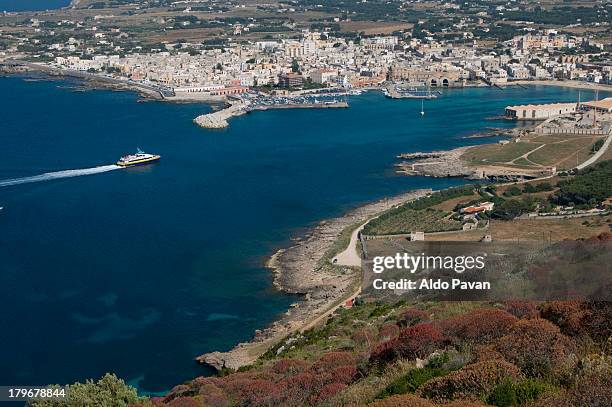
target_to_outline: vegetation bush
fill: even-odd
[[[459,370],[431,380],[421,386],[417,393],[418,395],[438,401],[449,400],[460,398],[479,397],[483,397],[490,393],[497,385],[507,379],[518,379],[522,377],[518,367],[506,361],[494,360],[490,360],[469,365]]]
[[[486,405],[481,403],[477,401],[467,400],[459,400],[446,404],[444,404],[444,407],[486,407]]]
[[[319,360],[312,365],[311,370],[312,372],[321,373],[328,372],[332,369],[341,366],[355,366],[357,362],[356,357],[352,354],[348,352],[328,352],[322,356]]]
[[[582,323],[588,311],[584,308],[582,301],[551,301],[540,304],[538,308],[542,317],[558,326],[564,334],[572,336],[579,335],[584,328]]]
[[[377,398],[385,398],[392,395],[409,393],[413,393],[423,384],[433,378],[440,376],[442,376],[448,372],[447,370],[440,368],[423,367],[425,368],[418,368],[412,369],[402,376],[388,385],[383,391],[378,394]]]
[[[146,399],[138,397],[136,389],[126,384],[123,380],[119,379],[116,375],[107,373],[97,381],[89,380],[84,383],[77,383],[67,386],[66,395],[66,399],[62,400],[60,404],[56,404],[56,400],[48,399],[36,399],[29,402],[28,405],[34,407],[42,407],[63,405],[74,406],[107,406],[126,407],[130,405],[144,402]]]
[[[295,374],[303,372],[307,368],[309,364],[303,360],[291,359],[281,359],[276,362],[271,366],[270,370],[275,373],[287,376],[295,375]]]
[[[171,407],[202,407],[205,405],[199,398],[191,397],[178,397],[166,404],[166,406]]]
[[[584,328],[593,339],[599,342],[604,342],[609,340],[612,336],[612,302],[608,301],[589,301],[586,305],[588,312],[583,321]]]
[[[453,223],[439,219],[442,212],[433,210],[429,212],[429,220],[424,222],[422,218],[424,212],[418,212],[448,200],[459,197],[472,195],[475,189],[475,185],[467,185],[447,189],[435,192],[427,196],[401,205],[382,214],[368,223],[363,229],[363,233],[367,235],[383,234],[382,232],[389,233],[392,231],[396,233],[411,232],[418,224],[418,230],[423,230],[422,227],[425,223],[431,223],[429,229],[446,230],[450,230],[461,227],[460,222],[458,226]]]
[[[377,342],[377,336],[373,329],[369,328],[365,328],[358,330],[353,333],[352,338],[356,348],[361,349],[370,349],[373,344]]]
[[[552,199],[556,203],[562,205],[592,205],[602,201],[608,197],[612,196],[612,160],[607,160],[585,169],[578,172],[578,175],[570,179],[564,180],[558,183],[559,190]]]
[[[559,328],[547,320],[538,318],[529,320],[521,320],[514,325],[509,334],[499,339],[496,344],[496,348],[507,360],[516,364],[528,377],[543,378],[561,378],[573,362],[571,357],[574,351],[575,346],[571,340],[560,332]]]
[[[582,373],[568,390],[549,394],[529,405],[529,407],[574,407],[578,406],[599,407],[609,407],[612,403],[612,374],[610,374],[609,365],[605,370]]]
[[[533,301],[519,300],[511,300],[504,303],[506,311],[518,318],[523,319],[529,319],[537,317],[539,314],[538,310],[537,303]]]
[[[532,211],[535,207],[535,201],[526,198],[524,199],[509,199],[499,203],[500,204],[496,204],[491,214],[492,218],[504,220],[511,220],[525,213]]]
[[[503,195],[508,197],[521,195],[522,193],[521,189],[517,186],[513,186],[509,188],[503,193]]]
[[[383,365],[399,358],[413,359],[417,357],[424,358],[433,352],[437,347],[443,343],[444,337],[439,327],[431,323],[422,323],[402,330],[397,338],[382,343],[376,346],[371,353],[370,362],[374,364]]]
[[[434,407],[436,406],[432,402],[422,398],[409,394],[405,394],[403,395],[397,395],[381,400],[377,400],[372,403],[368,404],[368,407]]]
[[[504,356],[496,350],[494,348],[492,345],[478,345],[473,348],[472,354],[472,363],[476,363],[485,361],[490,360],[505,360]]]
[[[400,330],[397,324],[393,323],[387,323],[383,325],[382,325],[379,331],[378,335],[378,339],[384,341],[386,341],[394,338],[398,336]]]
[[[415,324],[429,320],[429,315],[427,312],[414,308],[410,308],[401,313],[397,321],[398,325],[403,328],[415,325]]]
[[[507,334],[518,319],[511,314],[505,311],[497,309],[478,309],[476,310],[441,321],[441,325],[446,335],[449,337],[477,343],[488,343],[495,339]]]
[[[524,405],[537,399],[543,394],[551,390],[553,388],[548,384],[531,379],[517,382],[506,380],[495,387],[489,395],[486,400],[488,404],[499,407],[511,407]]]
[[[337,394],[344,390],[348,387],[347,384],[334,382],[323,386],[318,394],[313,397],[313,403],[316,404],[323,402],[333,397]]]

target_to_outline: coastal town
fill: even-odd
[[[361,10],[334,15],[330,7],[320,14],[321,23],[298,24],[297,16],[323,7],[299,1],[256,7],[261,19],[240,17],[241,13],[249,14],[251,4],[227,4],[199,1],[122,2],[115,8],[105,2],[75,1],[71,8],[53,13],[5,13],[0,16],[0,56],[4,70],[19,69],[18,62],[25,61],[67,71],[82,72],[156,87],[171,100],[204,100],[259,92],[283,94],[291,91],[336,90],[380,88],[390,83],[401,83],[406,94],[413,89],[476,86],[501,86],[522,81],[578,81],[591,84],[608,84],[611,79],[609,21],[610,5],[603,2],[586,11],[583,7],[554,8],[548,13],[568,17],[568,24],[554,23],[528,1],[516,1],[512,7],[475,2],[467,7],[461,2],[430,2],[419,6],[418,2],[407,2],[401,12],[407,15],[413,6],[417,21],[391,26],[373,23],[367,31],[353,32],[349,28],[366,19]],[[521,10],[526,17],[533,12],[535,22],[511,17]],[[212,44],[203,27],[217,27]],[[145,37],[136,28],[157,24]],[[265,12],[284,22],[278,27],[270,22]],[[584,19],[573,17],[585,13]]]
[[[120,355],[129,340],[144,342],[140,335],[156,329],[155,350],[144,355],[154,365],[175,357],[168,348],[188,337],[196,324],[212,338],[223,324],[235,328],[246,320],[245,309],[262,302],[277,314],[250,316],[249,337],[226,342],[189,337],[190,363],[201,369],[198,376],[150,392],[138,386],[146,374],[124,381],[113,374],[67,386],[66,400],[29,399],[28,406],[84,405],[158,407],[304,406],[435,407],[565,407],[610,405],[612,397],[610,341],[612,238],[612,3],[608,1],[462,0],[271,0],[73,0],[64,9],[0,13],[0,75],[34,81],[74,79],[67,90],[111,89],[138,93],[128,103],[143,109],[115,119],[128,144],[139,131],[164,151],[121,158],[117,165],[58,172],[112,172],[115,182],[102,193],[122,197],[104,208],[115,228],[106,235],[110,247],[99,243],[104,268],[82,272],[87,286],[101,270],[110,288],[70,317],[87,328],[108,323],[108,327],[77,346],[95,345]],[[374,148],[390,139],[349,147],[340,138],[322,150],[308,149],[306,159],[284,168],[300,145],[279,146],[277,155],[266,155],[278,141],[272,137],[260,146],[231,132],[242,124],[236,117],[267,110],[321,109],[320,114],[352,113],[351,102],[370,91],[387,104],[415,103],[414,122],[431,117],[424,106],[465,90],[492,93],[503,99],[473,126],[476,133],[445,134],[433,149],[414,147],[409,127],[389,148],[374,170],[347,174],[367,179],[404,182],[401,193],[389,197],[390,187],[343,201],[347,212],[314,222],[301,195],[275,201],[271,192],[287,183],[290,191],[306,178],[296,176],[328,163],[312,159],[321,154],[333,161],[340,148],[356,163],[355,150]],[[502,259],[492,265],[482,290],[453,297],[432,289],[411,292],[394,288],[373,294],[370,271],[374,258],[451,253],[456,259],[479,250]],[[135,249],[174,273],[160,288],[153,265],[141,273],[146,258],[112,268],[114,254],[125,251],[120,239],[132,213],[142,230]],[[161,130],[125,126],[123,121],[166,114],[163,108],[189,109],[182,127],[168,119]],[[510,101],[506,94],[536,87],[568,88],[563,100]],[[348,195],[348,187],[330,193],[337,185],[323,175],[315,181],[332,185],[327,189],[308,185],[310,195]],[[231,284],[260,282],[262,269],[269,287],[246,287],[244,300],[233,296]],[[277,313],[268,291],[295,296]],[[70,200],[74,211],[97,192],[94,185]],[[125,302],[146,308],[147,314],[121,314]],[[172,197],[147,215],[143,201]],[[145,167],[113,170],[145,155]],[[426,267],[416,275],[431,282],[439,269]],[[274,225],[277,217],[298,218],[301,224]],[[52,172],[24,179],[59,180]],[[311,206],[334,206],[336,201],[312,200]],[[82,239],[98,233],[93,219]],[[76,251],[89,261],[91,253],[75,244]],[[78,295],[68,291],[59,294],[61,302]],[[228,245],[231,256],[237,267],[221,255]],[[261,178],[235,177],[262,170]],[[184,301],[173,304],[155,290]],[[73,134],[92,125],[88,123],[65,132]],[[18,177],[0,186],[25,183]],[[476,277],[465,272],[465,287]],[[157,312],[167,303],[174,313]],[[88,217],[102,216],[88,206]],[[162,336],[165,327],[179,336]],[[116,102],[107,99],[100,111]],[[44,133],[45,143],[57,140]],[[140,289],[144,297],[129,296]],[[171,380],[178,374],[168,367]],[[223,276],[216,281],[207,272]]]

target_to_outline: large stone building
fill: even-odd
[[[444,65],[434,65],[425,67],[416,65],[411,65],[395,64],[391,66],[389,75],[391,80],[397,81],[401,81],[435,87],[452,87],[463,86],[462,74],[462,70],[455,67]]]
[[[505,110],[505,115],[509,118],[520,120],[545,120],[552,117],[575,112],[577,107],[577,103],[554,103],[550,104],[507,106]]]

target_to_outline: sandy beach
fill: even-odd
[[[295,304],[277,321],[262,331],[257,331],[251,342],[241,343],[228,352],[212,352],[199,356],[196,360],[220,370],[224,368],[235,369],[252,364],[269,349],[293,333],[302,332],[322,322],[339,307],[359,294],[361,286],[361,273],[359,268],[333,265],[331,260],[335,254],[346,249],[353,231],[372,217],[399,204],[412,200],[430,193],[431,189],[411,191],[394,197],[376,201],[353,210],[343,216],[322,222],[294,246],[277,251],[268,261],[267,266],[274,274],[274,284],[278,289],[289,293],[302,294],[304,298]],[[338,239],[345,243],[342,247],[337,246]],[[341,238],[346,236],[346,242]]]

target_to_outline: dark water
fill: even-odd
[[[289,244],[288,238],[323,218],[335,216],[362,203],[418,187],[442,188],[462,181],[393,176],[392,166],[396,153],[457,147],[467,142],[459,137],[489,126],[512,126],[510,122],[491,122],[483,119],[501,114],[507,104],[577,99],[577,91],[549,87],[505,90],[473,89],[449,91],[441,99],[425,102],[426,117],[419,117],[420,100],[391,101],[376,93],[353,98],[349,109],[258,112],[232,120],[229,130],[207,131],[192,125],[192,118],[208,110],[207,105],[178,105],[163,103],[137,103],[135,94],[104,91],[74,92],[58,88],[61,82],[25,82],[19,78],[0,78],[0,147],[0,180],[57,171],[107,165],[139,146],[164,157],[158,165],[0,188],[0,268],[0,384],[67,383],[112,371],[146,391],[158,391],[207,372],[192,359],[207,351],[228,349],[275,319],[296,299],[272,290],[270,274],[261,264],[277,247]]]
[[[56,9],[70,5],[71,0],[0,0],[0,11],[30,11],[47,10]]]

